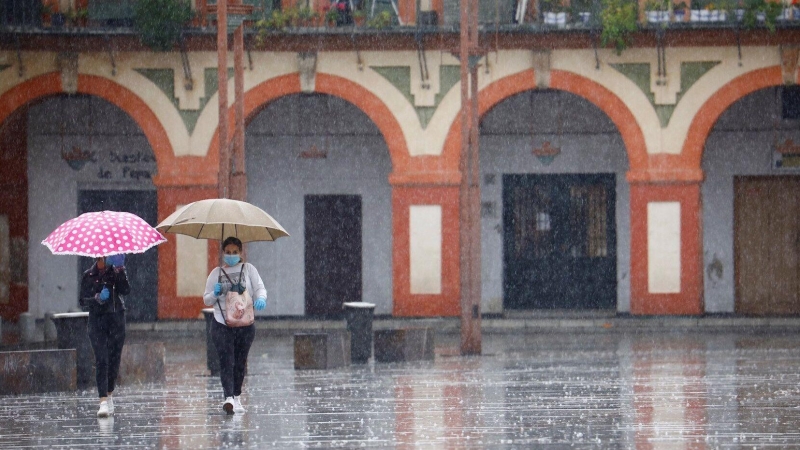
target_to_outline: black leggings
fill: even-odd
[[[95,357],[96,363],[96,380],[99,397],[107,397],[108,393],[114,391],[116,381],[119,371],[122,350],[124,345],[126,330],[124,309],[120,311],[102,314],[90,314],[88,324],[88,333]]]
[[[214,320],[211,330],[211,336],[219,358],[220,366],[220,376],[225,398],[241,395],[242,387],[246,371],[248,353],[255,337],[255,326],[237,327],[229,327]]]

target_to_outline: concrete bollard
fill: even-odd
[[[50,311],[45,313],[44,320],[44,340],[50,342],[57,340],[57,330],[53,318],[54,313]]]
[[[30,343],[36,341],[36,322],[34,316],[30,313],[26,312],[20,314],[19,323],[20,341],[24,343]]]

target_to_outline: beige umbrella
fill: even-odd
[[[263,210],[249,203],[225,198],[201,200],[181,207],[159,224],[156,228],[161,232],[183,234],[199,239],[209,239],[222,240],[231,236],[238,238],[243,242],[262,241],[272,241],[280,237],[289,236],[282,226]]]

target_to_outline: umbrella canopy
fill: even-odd
[[[86,256],[94,258],[126,253],[142,253],[151,248],[166,241],[162,235],[139,216],[127,212],[107,211],[85,213],[64,223],[55,229],[42,243],[55,255],[73,255]]]
[[[231,236],[238,238],[243,242],[262,241],[270,241],[289,235],[271,216],[261,209],[249,203],[230,199],[208,199],[195,202],[180,208],[159,224],[156,228],[164,233],[174,233],[186,235],[199,239],[207,239],[222,240]]]

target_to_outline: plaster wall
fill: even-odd
[[[480,153],[482,202],[484,206],[481,220],[482,250],[482,310],[486,313],[501,313],[503,303],[503,264],[502,175],[525,173],[616,173],[617,285],[617,311],[628,312],[630,305],[630,285],[629,280],[630,254],[629,186],[624,177],[629,164],[621,137],[607,116],[589,102],[572,94],[556,91],[537,91],[532,102],[528,92],[509,98],[484,116],[481,125]],[[532,155],[532,149],[540,147],[546,141],[561,149],[561,154],[548,166]]]
[[[29,275],[29,313],[42,318],[45,312],[65,312],[78,307],[78,256],[55,256],[40,242],[61,224],[77,215],[78,191],[82,189],[110,190],[133,189],[155,190],[150,178],[144,177],[144,172],[154,177],[156,169],[155,159],[146,138],[134,122],[121,110],[103,100],[86,96],[49,98],[31,107],[29,113],[27,170],[29,183],[28,198],[30,246],[28,259]],[[94,152],[94,160],[86,162],[79,170],[73,170],[61,156],[62,149],[68,152],[76,145],[85,151]],[[147,161],[136,163],[122,163],[118,158],[123,155],[139,155]],[[132,178],[133,171],[141,175],[139,179]]]
[[[362,203],[362,300],[376,304],[375,314],[390,314],[392,310],[392,257],[391,189],[387,180],[392,167],[386,144],[374,124],[360,111],[348,103],[335,97],[319,95],[291,95],[275,101],[252,120],[246,131],[246,164],[248,175],[248,201],[261,207],[275,218],[292,236],[269,243],[251,243],[247,248],[248,259],[257,267],[268,290],[268,306],[263,315],[304,315],[305,308],[304,213],[304,196],[325,194],[359,195]],[[314,146],[319,152],[327,152],[327,158],[301,158],[299,153],[310,150]]]
[[[780,111],[774,88],[767,88],[753,93],[736,102],[720,116],[707,140],[702,163],[705,179],[702,189],[703,207],[703,236],[704,298],[706,311],[712,313],[733,313],[735,306],[734,254],[734,180],[735,176],[758,175],[800,175],[800,169],[773,169],[773,143],[777,137],[781,142],[790,139],[800,143],[800,121],[779,120]]]

